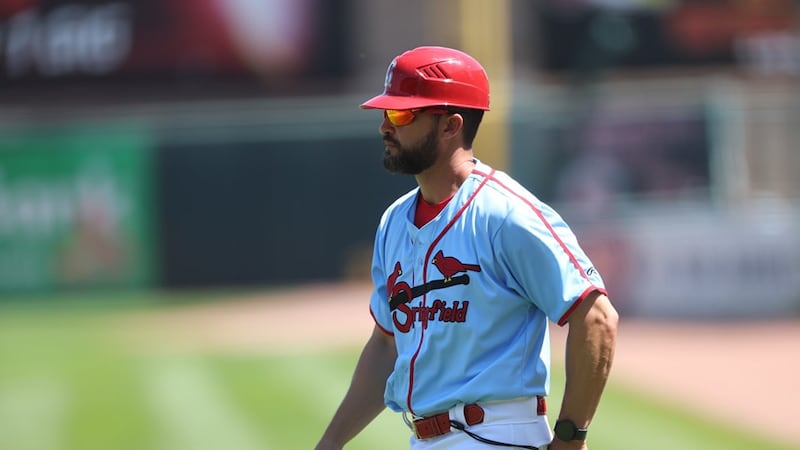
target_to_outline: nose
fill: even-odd
[[[395,128],[389,121],[385,112],[383,114],[383,120],[379,126],[379,130],[380,134],[384,135],[389,134],[393,134],[395,130]]]

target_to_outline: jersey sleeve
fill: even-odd
[[[558,214],[548,206],[540,203],[516,208],[507,216],[495,239],[495,252],[505,272],[509,285],[531,301],[555,323],[563,325],[568,321],[569,315],[589,294],[595,291],[606,292],[602,278],[580,246],[573,232]]]

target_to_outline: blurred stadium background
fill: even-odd
[[[408,0],[401,2],[349,0],[0,0],[0,357],[0,418],[13,417],[24,403],[35,422],[37,409],[63,403],[50,365],[62,352],[107,339],[83,329],[84,321],[110,309],[157,309],[164,305],[222,302],[240,292],[345,281],[365,281],[373,232],[384,206],[413,186],[413,179],[388,175],[382,170],[378,115],[357,109],[359,102],[380,91],[390,58],[413,46],[434,44],[459,47],[483,61],[493,85],[492,106],[475,146],[477,157],[515,176],[570,221],[607,282],[624,320],[796,320],[800,314],[800,55],[800,5],[794,0]],[[111,427],[106,440],[49,440],[15,422],[0,420],[0,447],[16,450],[63,448],[170,448],[170,443],[121,444],[156,419],[139,417],[132,429]],[[102,366],[119,363],[101,351],[86,357]],[[179,385],[181,369],[165,369]],[[247,441],[226,448],[253,448]],[[268,362],[254,361],[268,375]],[[271,448],[305,448],[285,443]],[[196,442],[190,448],[217,448]],[[134,376],[119,368],[120,379]]]

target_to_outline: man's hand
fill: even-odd
[[[343,448],[342,446],[323,441],[320,441],[314,449],[315,450],[342,450]]]
[[[559,440],[558,438],[554,438],[553,442],[548,446],[548,450],[588,450],[588,446],[585,441],[571,441],[567,442]]]

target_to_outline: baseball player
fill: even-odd
[[[419,47],[397,56],[388,68],[383,92],[360,106],[384,111],[380,129],[385,145],[384,166],[391,172],[414,175],[418,186],[391,204],[382,216],[376,233],[371,271],[374,287],[369,306],[376,325],[361,354],[349,389],[316,448],[339,449],[367,426],[386,406],[402,415],[410,429],[410,446],[414,450],[517,448],[558,450],[587,448],[587,433],[607,379],[614,353],[618,316],[610,302],[600,276],[561,217],[506,174],[490,167],[473,157],[472,144],[484,112],[489,110],[489,82],[485,71],[474,58],[458,50],[440,47]],[[545,414],[550,378],[549,320],[567,328],[565,396],[553,431]]]

